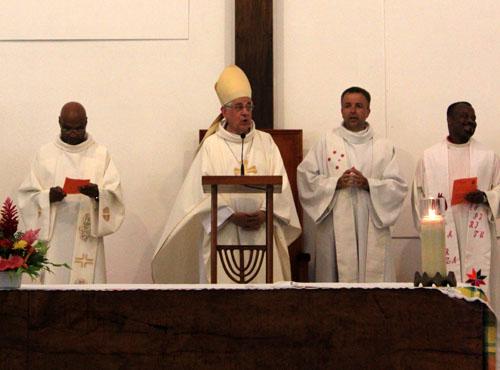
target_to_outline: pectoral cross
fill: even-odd
[[[257,174],[257,169],[255,165],[248,167],[248,160],[244,160],[243,163],[244,168],[244,172],[245,174],[249,174],[254,173],[252,174]],[[240,168],[234,168],[234,172],[235,176],[240,175]]]
[[[85,268],[87,264],[92,265],[94,262],[94,260],[90,258],[88,258],[86,253],[83,253],[81,257],[76,257],[74,262],[80,264],[82,268]]]

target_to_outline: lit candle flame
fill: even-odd
[[[428,210],[428,214],[424,216],[424,220],[425,219],[429,221],[437,221],[442,219],[442,215],[436,213],[436,209],[432,208],[429,208]]]

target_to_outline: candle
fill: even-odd
[[[421,221],[421,231],[420,236],[421,244],[422,270],[432,278],[438,271],[444,279],[446,276],[445,249],[445,226],[443,216],[436,214],[435,209],[429,209],[428,214],[423,217]]]

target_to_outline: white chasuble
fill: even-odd
[[[447,271],[453,271],[459,283],[469,280],[467,274],[471,274],[473,269],[476,271],[481,270],[481,274],[487,276],[485,280],[486,286],[482,286],[489,297],[492,293],[492,289],[497,267],[493,265],[491,261],[495,257],[496,241],[495,218],[499,217],[500,173],[500,164],[495,154],[473,139],[467,143],[460,145],[450,143],[446,140],[433,146],[425,151],[423,158],[418,165],[412,191],[413,210],[415,224],[418,230],[420,224],[419,203],[422,198],[431,197],[436,197],[441,194],[445,197],[448,207],[445,213],[446,257]],[[452,206],[451,202],[453,185],[454,180],[468,177],[477,177],[478,189],[486,192],[488,204],[479,204],[463,203]]]
[[[157,283],[202,283],[209,282],[210,270],[210,195],[202,192],[201,177],[205,175],[235,176],[240,174],[242,140],[239,135],[231,134],[223,128],[224,120],[216,133],[207,138],[198,152],[192,164],[173,207],[162,237],[159,243],[152,262],[153,281]],[[283,179],[282,193],[274,193],[274,216],[273,275],[275,281],[290,280],[290,265],[288,251],[288,246],[299,236],[301,231],[287,175],[278,149],[269,134],[257,130],[253,127],[243,141],[243,163],[245,167],[245,175],[251,176],[282,175]],[[265,193],[256,194],[218,194],[218,223],[218,243],[228,245],[244,245],[265,244],[265,222],[258,231],[247,231],[226,220],[234,212],[253,212],[265,209]],[[218,266],[218,283],[232,283],[223,270],[219,259]],[[265,283],[265,261],[259,274],[251,283]]]
[[[354,133],[341,126],[324,136],[309,152],[298,168],[298,186],[301,203],[305,211],[316,223],[316,240],[312,255],[312,268],[315,281],[366,282],[390,281],[394,279],[394,272],[388,251],[391,240],[389,226],[394,224],[399,214],[408,187],[399,173],[393,145],[385,140],[376,139],[370,126],[362,132]],[[353,188],[336,189],[337,182],[344,172],[351,167],[358,169],[368,180],[370,191]]]
[[[54,273],[44,273],[41,280],[47,284],[72,284],[105,283],[106,279],[103,237],[117,231],[124,219],[124,209],[119,174],[110,157],[106,148],[98,144],[88,135],[87,141],[77,145],[69,145],[58,138],[55,143],[47,144],[40,149],[32,164],[30,173],[21,186],[18,192],[18,200],[22,217],[27,228],[41,228],[40,238],[49,241],[48,260],[55,263],[66,263],[71,266],[71,270],[61,267],[52,269]],[[51,187],[59,186],[63,187],[66,178],[87,179],[99,186],[99,201],[92,199],[82,194],[69,194],[60,202],[49,203],[49,192]]]

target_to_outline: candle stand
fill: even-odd
[[[415,272],[414,283],[415,287],[421,286],[426,287],[430,287],[434,285],[437,287],[446,287],[444,286],[456,287],[457,283],[456,278],[454,272],[450,271],[446,277],[443,277],[438,271],[432,278],[425,272],[421,275],[419,271]]]

